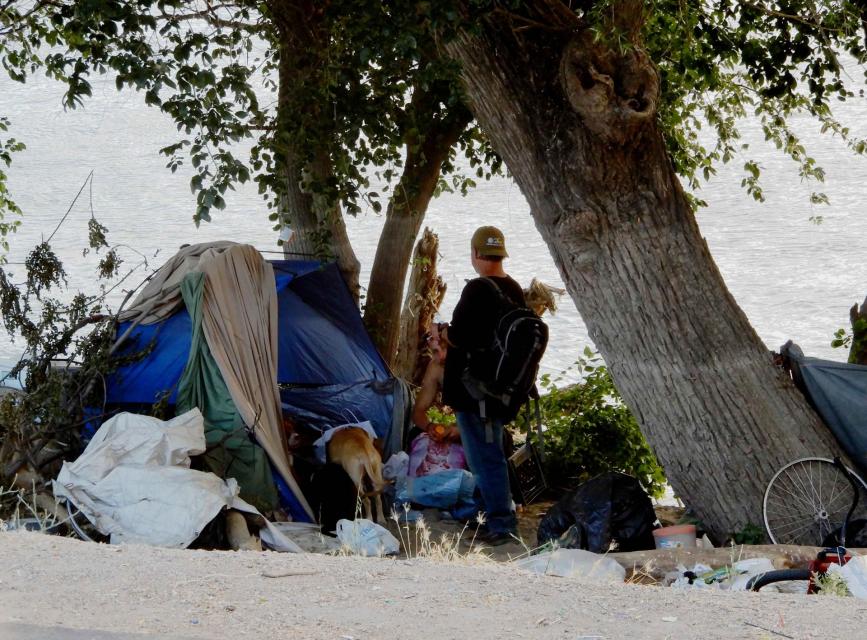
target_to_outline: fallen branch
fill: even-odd
[[[305,576],[318,575],[319,572],[315,571],[291,571],[289,572],[274,573],[268,572],[264,572],[260,575],[263,577],[270,578],[281,578],[286,577]]]
[[[774,635],[794,640],[794,637],[774,630],[748,621],[744,621],[745,625],[756,628],[774,634]]]

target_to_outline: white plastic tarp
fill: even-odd
[[[513,562],[515,566],[532,572],[567,578],[582,578],[597,583],[622,583],[625,579],[625,569],[612,558],[585,550],[560,548],[521,559]]]
[[[223,508],[231,508],[258,516],[263,524],[260,535],[263,542],[274,550],[300,552],[300,548],[275,528],[251,506],[238,497],[238,485],[234,479],[223,480],[216,475],[190,469],[190,456],[200,454],[205,450],[204,421],[197,408],[167,422],[141,415],[122,413],[105,422],[76,461],[65,462],[54,484],[54,494],[59,499],[68,499],[81,510],[101,533],[110,536],[112,543],[142,543],[161,547],[186,548]]]

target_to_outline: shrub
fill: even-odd
[[[666,480],[662,469],[640,431],[636,421],[618,393],[607,369],[599,356],[586,347],[584,355],[574,366],[581,371],[581,380],[577,383],[560,388],[548,374],[541,377],[543,423],[546,427],[544,438],[546,458],[544,465],[549,485],[556,487],[572,487],[606,471],[620,471],[636,477],[650,496],[658,497],[662,495]],[[515,427],[526,431],[526,417],[522,414],[515,423]]]

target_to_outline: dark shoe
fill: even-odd
[[[478,532],[475,536],[470,536],[464,539],[465,544],[477,547],[494,547],[506,544],[519,542],[513,533],[507,532],[493,532],[486,530]]]

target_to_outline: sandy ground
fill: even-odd
[[[480,565],[442,564],[418,560],[373,559],[251,552],[176,551],[136,546],[108,546],[31,533],[0,533],[0,638],[121,638],[133,640],[144,636],[186,638],[299,638],[342,640],[465,638],[560,638],[593,640],[619,638],[799,638],[864,638],[867,627],[867,603],[848,598],[770,594],[685,592],[666,588],[629,585],[600,585],[527,573],[494,561]]]

